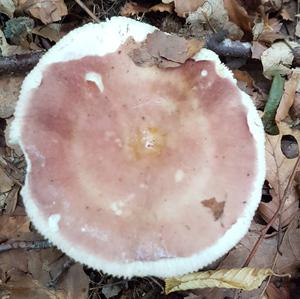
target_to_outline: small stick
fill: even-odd
[[[25,73],[29,71],[37,64],[39,60],[45,52],[43,51],[37,51],[32,53],[17,55],[5,56],[1,56],[0,59],[0,75],[5,75],[13,73]]]
[[[63,264],[62,268],[52,280],[48,283],[48,287],[51,288],[55,288],[57,285],[61,280],[66,273],[70,269],[73,264],[74,266],[75,261],[73,259],[69,259]]]
[[[42,240],[38,241],[15,241],[11,243],[6,243],[0,244],[0,253],[15,249],[27,249],[25,250],[32,249],[45,249],[49,248],[53,246],[48,240]]]
[[[95,22],[100,23],[100,21],[90,9],[80,0],[75,0],[76,3],[91,17]]]

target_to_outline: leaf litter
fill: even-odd
[[[211,275],[219,278],[214,280],[209,277],[209,288],[183,292],[175,292],[167,296],[162,294],[163,281],[158,278],[146,278],[127,280],[112,277],[72,262],[57,249],[42,247],[43,238],[35,231],[26,215],[19,193],[25,166],[21,151],[10,146],[5,134],[13,116],[15,103],[23,76],[8,73],[0,78],[1,91],[0,96],[0,192],[0,205],[2,212],[0,219],[0,245],[10,245],[12,249],[0,253],[1,297],[6,298],[93,298],[167,298],[212,298],[237,297],[233,289],[215,288],[219,285],[247,289],[246,285],[234,283],[247,272],[249,279],[242,279],[242,283],[249,283],[255,290],[238,292],[239,298],[258,298],[262,295],[271,299],[281,293],[281,298],[300,298],[300,292],[294,282],[300,282],[300,260],[299,205],[300,183],[299,156],[300,100],[298,83],[300,20],[299,2],[293,0],[275,1],[216,0],[156,1],[115,1],[86,1],[83,6],[68,0],[29,1],[25,0],[11,1],[5,0],[0,3],[0,13],[4,18],[0,26],[0,47],[2,56],[26,53],[32,53],[32,49],[48,49],[70,30],[92,20],[102,20],[108,16],[125,15],[150,23],[161,28],[168,28],[174,34],[167,38],[158,34],[151,35],[143,47],[147,50],[142,54],[136,52],[132,57],[135,62],[143,64],[151,63],[163,67],[178,66],[200,49],[213,36],[215,44],[226,48],[221,51],[223,62],[231,66],[240,87],[250,95],[259,109],[269,116],[274,135],[266,134],[266,157],[267,161],[266,192],[268,200],[262,200],[248,233],[226,256],[198,274],[190,274],[191,279],[183,283],[193,284],[197,275]],[[242,49],[235,50],[233,40],[250,43],[252,51],[249,58],[232,65],[226,51],[235,51],[235,57],[230,60],[237,61]],[[268,80],[273,80],[274,87],[267,84],[262,88],[253,72],[253,68]],[[275,277],[260,284],[271,273],[292,274],[292,279]],[[17,21],[20,16],[28,18],[26,27]],[[274,88],[277,99],[270,104],[265,94],[274,97]],[[211,201],[208,206],[215,213],[216,208]],[[230,42],[222,43],[227,38]]]

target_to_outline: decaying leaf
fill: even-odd
[[[8,44],[5,37],[3,32],[0,29],[0,55],[5,56],[13,55],[18,54],[26,53],[29,51],[19,46],[13,46]]]
[[[122,8],[120,12],[120,15],[125,16],[136,16],[150,12],[165,12],[172,13],[174,9],[174,7],[173,3],[160,3],[150,7],[145,5],[140,4],[133,2],[127,2]]]
[[[14,0],[1,0],[0,3],[0,12],[7,15],[10,18],[12,18],[15,10],[15,5],[13,1]]]
[[[230,21],[234,23],[238,26],[245,32],[251,32],[251,20],[247,12],[244,7],[240,5],[240,3],[236,0],[224,0],[224,6],[228,13],[229,19]]]
[[[205,200],[201,201],[201,204],[205,207],[210,209],[214,217],[215,221],[217,221],[223,214],[225,205],[225,201],[219,202],[214,198],[212,198]]]
[[[18,3],[17,8],[18,10],[23,11],[40,20],[45,24],[47,24],[61,20],[61,17],[67,15],[68,11],[67,12],[67,7],[64,2],[64,0],[42,0],[44,1],[36,0],[19,0],[17,1]]]
[[[273,217],[281,202],[290,177],[296,162],[297,158],[288,159],[282,151],[281,146],[282,136],[293,136],[296,140],[299,147],[300,143],[300,131],[295,129],[291,129],[286,123],[282,122],[278,124],[280,134],[275,136],[266,134],[266,159],[267,167],[266,180],[268,181],[271,188],[270,192],[272,199],[269,203],[261,202],[258,210],[260,214],[265,220],[267,223]],[[287,196],[285,204],[281,212],[281,221],[283,226],[288,224],[298,208],[298,196],[296,192],[294,184],[293,183],[291,190]],[[273,225],[274,229],[278,229],[279,221],[277,218]]]
[[[267,48],[267,47],[262,44],[261,43],[257,41],[253,41],[251,49],[252,51],[252,58],[254,59],[258,59],[260,60],[263,53]]]
[[[275,121],[276,112],[283,94],[284,83],[284,79],[283,78],[280,74],[279,72],[276,72],[274,76],[266,105],[264,110],[264,114],[262,118],[265,130],[268,134],[275,135],[279,134],[279,131],[277,125]]]
[[[61,38],[63,34],[60,32],[61,26],[60,24],[55,23],[44,26],[35,26],[37,27],[33,28],[32,33],[37,35],[48,39],[51,41],[56,42]]]
[[[174,35],[168,35],[160,31],[155,31],[149,35],[143,44],[136,47],[132,50],[129,54],[132,59],[137,65],[142,66],[158,65],[158,66],[163,68],[170,67],[176,67],[183,63],[188,59],[195,55],[204,45],[204,41],[201,41],[194,39],[187,40],[187,39]]]
[[[13,115],[15,107],[18,97],[21,85],[24,78],[24,76],[19,76],[13,75],[15,76],[4,76],[0,77],[0,118],[7,118]]]
[[[185,17],[187,17],[189,13],[196,11],[205,1],[206,0],[187,0],[183,1],[179,0],[175,0],[175,10],[178,16]],[[161,2],[165,3],[169,3],[173,1],[168,0],[164,0]]]
[[[224,30],[228,32],[228,36],[232,39],[236,40],[240,40],[244,34],[242,30],[233,22],[229,21],[229,17],[226,9],[225,9],[223,0],[209,0],[202,3],[197,10],[189,14],[186,21],[195,26],[199,27],[201,23],[209,26],[215,31],[220,31]]]
[[[285,82],[284,91],[283,95],[278,108],[277,111],[276,116],[275,118],[276,122],[280,122],[288,116],[289,111],[293,104],[295,99],[295,96],[300,79],[300,68],[296,68],[298,69],[293,70],[292,74],[290,78],[290,79]]]
[[[282,75],[286,75],[290,73],[291,71],[291,67],[294,57],[292,50],[283,42],[275,42],[271,47],[264,51],[261,57],[261,60],[263,65],[264,75],[268,78],[270,79],[276,72],[278,72]]]
[[[264,42],[268,44],[272,44],[276,40],[285,38],[285,34],[284,36],[280,31],[282,24],[277,19],[273,18],[272,19],[268,19],[266,24],[265,20],[261,20],[254,25],[252,29],[253,36],[253,40],[256,41]]]
[[[176,291],[181,291],[190,289],[205,288],[230,288],[246,290],[252,290],[258,288],[261,284],[268,276],[272,275],[283,276],[288,276],[275,274],[271,269],[260,269],[245,267],[247,268],[235,269],[225,269],[212,271],[208,271],[189,274],[178,277],[169,278],[165,280],[166,284],[165,290],[166,294]]]

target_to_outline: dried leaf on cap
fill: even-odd
[[[46,0],[42,1],[36,0],[19,0],[17,5],[17,9],[23,11],[40,20],[45,24],[47,24],[61,20],[61,16],[62,17],[68,14],[66,3],[65,5],[64,0]]]
[[[208,271],[189,274],[178,277],[169,278],[165,280],[166,282],[166,292],[167,294],[175,291],[179,291],[191,289],[204,288],[211,288],[215,287],[222,288],[230,288],[246,290],[252,290],[258,288],[261,284],[268,276],[273,275],[277,275],[270,269],[260,269],[245,267],[247,268],[235,269],[225,269],[212,271]]]
[[[272,199],[269,203],[261,202],[258,210],[260,214],[265,220],[267,223],[272,218],[279,206],[288,183],[290,177],[296,162],[297,158],[288,159],[282,150],[282,139],[284,135],[292,136],[296,139],[299,148],[300,142],[300,130],[292,129],[285,123],[281,121],[278,125],[280,133],[281,134],[274,136],[266,134],[266,159],[267,167],[266,180],[268,181],[271,188],[270,192]],[[281,213],[282,223],[283,226],[287,225],[290,221],[298,207],[298,196],[295,189],[295,184],[293,184],[291,189],[287,196],[286,201]],[[277,229],[280,221],[277,218],[272,226]]]
[[[148,36],[143,44],[137,47],[129,54],[133,61],[138,65],[142,66],[157,65],[162,68],[169,67],[176,67],[183,63],[188,59],[195,55],[204,45],[205,42],[194,39],[187,40],[185,38],[174,35],[169,35],[164,33],[160,31],[156,31],[148,35]]]

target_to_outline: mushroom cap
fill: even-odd
[[[134,64],[128,54],[128,38],[139,43],[158,28],[123,17],[115,17],[108,21],[98,24],[88,24],[69,33],[44,55],[38,64],[24,80],[10,133],[11,141],[20,145],[27,161],[27,173],[24,187],[21,192],[28,214],[39,231],[70,257],[93,268],[124,277],[152,275],[163,277],[182,274],[196,270],[207,265],[229,251],[245,234],[260,200],[265,173],[264,148],[264,133],[260,118],[249,96],[238,89],[232,74],[220,61],[217,55],[205,48],[181,66],[173,69],[161,69],[155,66],[141,67]]]

